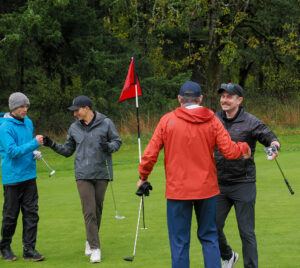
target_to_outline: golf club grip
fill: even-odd
[[[289,190],[292,195],[294,194],[294,192],[291,187],[287,179],[284,179],[287,186]]]

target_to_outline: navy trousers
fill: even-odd
[[[172,261],[172,268],[189,268],[189,259],[190,237],[192,214],[194,208],[196,214],[198,227],[197,232],[197,236],[202,246],[205,268],[220,268],[221,265],[217,231],[215,219],[216,219],[216,207],[217,197],[207,198],[209,199],[195,200],[175,200],[167,199],[167,218]]]

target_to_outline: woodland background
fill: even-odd
[[[26,0],[10,1],[0,0],[0,112],[8,111],[7,101],[10,94],[17,91],[25,93],[30,99],[31,104],[29,115],[35,125],[36,130],[57,135],[63,134],[73,120],[72,114],[65,109],[71,104],[74,97],[82,94],[90,96],[95,104],[95,109],[111,117],[123,134],[134,133],[136,127],[134,100],[125,101],[119,104],[118,100],[126,77],[131,57],[134,56],[143,94],[140,98],[141,124],[144,131],[151,130],[161,115],[177,106],[176,98],[181,84],[190,79],[199,83],[202,87],[205,106],[215,111],[219,109],[217,90],[221,83],[236,82],[245,88],[244,107],[262,119],[272,128],[299,129],[300,77],[299,33],[300,17],[300,1],[296,0],[191,0],[187,1],[169,0]]]

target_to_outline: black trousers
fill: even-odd
[[[39,218],[38,213],[38,194],[36,182],[36,179],[32,179],[27,181],[19,183],[13,186],[3,186],[4,190],[4,194],[3,215],[1,233],[2,239],[0,242],[0,248],[4,248],[11,245],[13,235],[14,235],[20,210],[22,211],[23,229],[23,234],[22,238],[23,242],[23,246],[26,248],[35,248],[36,242],[37,230],[37,226]]]
[[[217,215],[216,220],[219,238],[219,244],[221,256],[223,260],[228,260],[232,255],[232,249],[228,244],[223,230],[227,216],[230,211],[232,206],[234,206],[240,236],[242,241],[242,245],[244,265],[245,268],[258,268],[258,260],[257,245],[255,233],[255,211],[256,189],[255,183],[240,183],[233,185],[219,185],[221,193],[218,197],[217,206]]]

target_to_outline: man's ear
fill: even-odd
[[[199,106],[201,104],[203,99],[203,95],[202,94],[199,98],[199,104],[198,102]]]
[[[180,95],[178,95],[178,101],[181,106],[182,106],[182,103]]]
[[[239,97],[238,99],[239,103],[239,105],[242,103],[243,99],[243,97]]]

